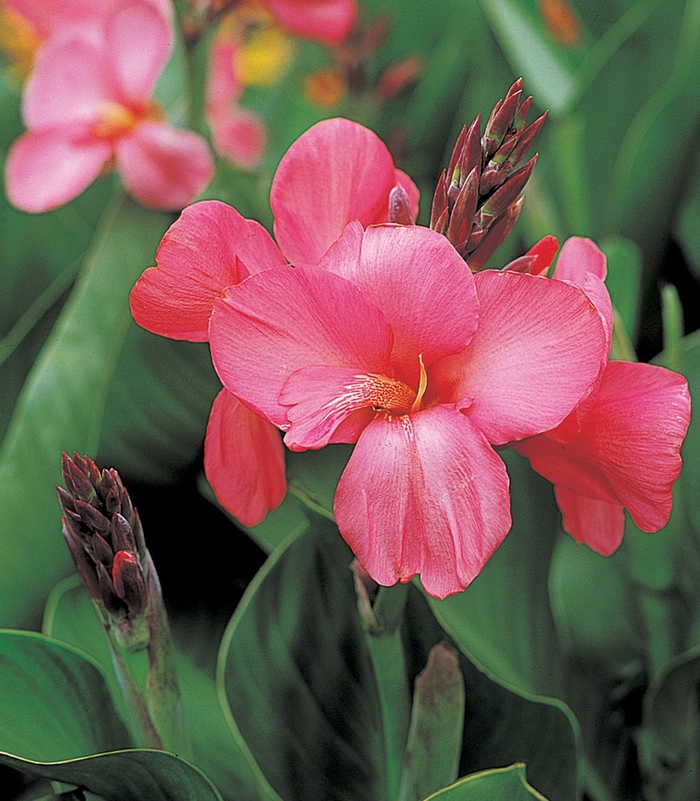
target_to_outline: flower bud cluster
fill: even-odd
[[[521,211],[524,199],[522,192],[534,168],[537,155],[517,170],[518,165],[532,145],[546,118],[546,112],[531,124],[525,124],[531,102],[530,96],[521,103],[522,78],[511,86],[504,100],[498,102],[492,111],[482,136],[480,115],[468,129],[464,126],[456,143],[447,169],[442,172],[435,190],[431,212],[430,227],[447,237],[474,272],[484,268],[489,259],[510,233]]]
[[[62,531],[81,579],[102,614],[103,621],[115,628],[122,641],[130,647],[142,647],[147,643],[148,629],[146,617],[150,606],[148,557],[140,519],[116,470],[112,469],[99,469],[91,459],[74,454],[72,459],[64,452],[62,458],[62,471],[67,490],[57,487],[58,496],[63,512]]]

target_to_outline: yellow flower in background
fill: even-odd
[[[21,14],[10,8],[0,0],[0,51],[5,62],[9,64],[10,75],[16,80],[21,82],[28,76],[33,66],[35,57],[41,43],[41,40],[31,25]]]
[[[244,3],[227,16],[226,23],[231,29],[240,31],[240,44],[236,51],[234,68],[240,82],[245,86],[268,88],[275,85],[287,69],[295,54],[295,43],[275,21],[271,14],[263,7],[255,3]]]

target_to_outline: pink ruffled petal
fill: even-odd
[[[107,22],[106,43],[114,78],[119,87],[122,102],[146,106],[159,76],[167,61],[174,42],[174,35],[168,22],[152,3],[145,0],[131,0],[114,9]]]
[[[353,443],[375,415],[374,406],[380,406],[384,408],[401,406],[407,414],[417,394],[404,384],[384,376],[364,373],[354,368],[322,367],[310,366],[295,371],[286,382],[280,395],[280,404],[289,407],[287,414],[289,425],[284,442],[292,451],[323,447],[332,441]],[[350,439],[339,439],[337,435],[339,426],[353,416],[352,426],[346,425],[342,434]]]
[[[566,489],[609,504],[619,504],[619,500],[610,482],[590,454],[585,453],[580,446],[569,443],[563,443],[551,437],[549,433],[526,439],[512,445],[513,449],[529,459],[532,468],[558,487]]]
[[[503,463],[469,419],[449,407],[435,406],[425,411],[402,417],[378,416],[362,433],[339,483],[335,498],[335,515],[340,531],[366,571],[380,584],[391,585],[398,581],[406,582],[418,573],[427,592],[438,598],[463,590],[478,574],[506,535],[511,525],[509,506],[509,480]]]
[[[287,428],[286,408],[278,401],[286,380],[297,370],[309,366],[350,367],[362,371],[382,374],[386,372],[392,344],[391,329],[381,313],[351,284],[338,276],[319,269],[290,267],[264,271],[227,290],[224,297],[216,301],[210,325],[210,339],[214,364],[225,386],[248,405],[283,429]]]
[[[607,354],[605,333],[599,314],[581,290],[565,282],[536,276],[486,270],[475,276],[480,307],[478,328],[466,351],[436,364],[430,377],[442,399],[469,404],[467,415],[492,443],[501,444],[543,432],[557,426],[581,400],[597,378],[604,365]]]
[[[147,206],[165,210],[178,210],[192,202],[208,183],[214,172],[213,161],[205,141],[202,137],[190,131],[175,128],[169,125],[146,121],[137,126],[132,134],[124,137],[117,143],[117,158],[119,170],[127,190],[140,202]]]
[[[260,166],[267,146],[267,130],[261,117],[253,111],[239,107],[211,112],[207,115],[207,121],[211,131],[212,143],[216,153],[241,169],[254,170]]]
[[[357,14],[356,0],[269,0],[269,8],[278,21],[299,37],[308,38],[330,46],[340,44],[347,36],[354,25]]]
[[[332,246],[318,266],[342,276],[357,286],[382,312],[390,324],[395,337],[392,361],[400,369],[401,377],[413,383],[419,375],[419,354],[426,368],[440,358],[463,351],[477,328],[478,304],[473,276],[448,240],[427,228],[416,226],[375,226],[363,231],[358,223],[349,226],[339,241]]]
[[[396,182],[395,170],[391,156],[386,147],[372,131],[346,119],[332,119],[317,123],[296,141],[281,160],[272,184],[270,203],[275,216],[275,235],[283,253],[293,264],[316,264],[330,246],[341,234],[349,222],[357,219],[364,227],[387,220],[389,194]]]
[[[81,37],[71,37],[54,43],[49,42],[40,49],[34,67],[23,94],[23,119],[29,129],[42,129],[81,122],[93,124],[99,120],[101,104],[116,101],[115,90],[109,72],[109,64],[103,52],[94,44]]]
[[[609,362],[593,406],[584,422],[579,436],[572,446],[572,457],[579,451],[582,457],[599,466],[612,485],[620,502],[627,508],[636,524],[644,531],[656,531],[668,522],[672,504],[672,489],[681,469],[680,448],[690,420],[690,400],[686,381],[682,376],[660,367],[639,363]]]
[[[603,282],[607,275],[606,257],[592,240],[579,237],[570,237],[564,244],[559,255],[553,277],[582,286],[588,273],[592,273]]]
[[[131,292],[131,310],[137,323],[150,331],[167,337],[197,341],[208,341],[208,327],[215,300],[228,286],[239,283],[251,273],[285,264],[284,259],[266,230],[257,222],[243,218],[235,209],[219,201],[202,201],[184,209],[180,217],[165,234],[156,254],[156,266],[146,270]]]
[[[263,520],[268,511],[273,511],[284,499],[286,492],[284,450],[278,430],[269,423],[251,412],[226,390],[221,390],[212,407],[205,440],[204,465],[206,474],[220,504],[246,526],[255,526]]]
[[[565,489],[555,486],[555,495],[563,517],[563,527],[578,543],[584,543],[597,552],[605,556],[611,555],[621,544],[624,533],[624,511],[622,505],[593,499]]]
[[[77,196],[97,178],[111,151],[109,144],[88,139],[80,128],[67,127],[38,133],[26,133],[16,140],[10,149],[5,167],[6,191],[10,202],[21,210],[29,212],[44,212],[65,204]]]

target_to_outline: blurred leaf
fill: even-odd
[[[610,236],[602,240],[599,244],[607,259],[608,274],[606,279],[606,283],[614,305],[630,338],[634,338],[638,324],[641,293],[642,265],[639,247],[632,241],[620,236]]]
[[[29,759],[51,761],[70,759],[96,752],[128,747],[132,743],[123,723],[113,707],[104,677],[94,662],[74,648],[44,636],[30,632],[2,631],[0,638],[0,749]]]
[[[107,753],[70,761],[46,764],[24,760],[8,755],[0,754],[0,763],[31,775],[75,785],[97,794],[106,801],[207,801],[221,801],[221,796],[204,774],[195,767],[174,755],[165,752],[141,750],[129,750],[113,753]]]
[[[639,736],[640,760],[645,772],[645,798],[663,798],[669,801],[683,801],[700,795],[700,720],[698,687],[700,682],[700,649],[696,648],[675,659],[650,687],[645,699],[643,725]]]
[[[533,798],[546,801],[545,797],[529,785],[525,777],[525,765],[518,764],[510,767],[486,771],[466,777],[450,787],[445,788],[430,796],[426,801],[529,801]]]
[[[222,643],[219,668],[220,691],[229,704],[233,725],[239,729],[268,781],[285,801],[314,798],[375,799],[385,798],[383,786],[383,749],[377,692],[357,610],[353,581],[349,566],[353,556],[330,522],[315,516],[312,529],[277,549],[251,584],[234,615]]]
[[[559,531],[558,514],[550,484],[532,472],[526,461],[513,452],[506,451],[501,454],[506,462],[511,479],[512,530],[481,573],[465,591],[440,601],[431,598],[431,605],[441,623],[464,651],[498,680],[529,693],[558,696],[564,686],[556,634],[547,596],[547,579],[553,546]]]
[[[60,451],[94,454],[98,446],[106,400],[130,320],[127,295],[140,272],[148,265],[169,219],[165,215],[147,211],[126,200],[120,200],[106,217],[74,290],[24,385],[0,452],[0,623],[17,624],[37,611],[35,605],[45,598],[56,579],[68,572],[70,557],[62,540],[54,485],[60,481]]]
[[[176,647],[177,670],[183,699],[186,724],[192,741],[195,764],[203,769],[223,791],[224,797],[233,801],[256,801],[265,797],[258,787],[256,777],[238,743],[234,738],[222,711],[214,678],[195,665],[192,658]],[[44,627],[46,633],[88,653],[99,664],[105,675],[113,698],[118,708],[124,710],[124,704],[105,633],[87,593],[76,577],[66,580],[56,587],[47,605]],[[124,655],[129,667],[141,687],[145,684],[147,669],[147,656],[145,652]],[[208,646],[215,651],[219,643],[211,642]]]
[[[560,55],[560,49],[556,47],[516,0],[484,0],[480,5],[514,72],[522,75],[529,92],[537,96],[537,102],[555,113],[565,111],[577,89],[575,72]]]
[[[578,726],[571,713],[561,702],[518,691],[491,676],[462,652],[460,656],[460,667],[465,685],[464,733],[460,763],[460,775],[464,776],[486,768],[496,768],[518,761],[525,762],[532,781],[553,801],[574,801],[579,798],[578,783]],[[447,637],[432,613],[425,596],[412,588],[408,601],[403,632],[410,678],[424,667],[430,648]]]

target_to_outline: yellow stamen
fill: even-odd
[[[105,139],[113,139],[118,138],[128,133],[136,127],[140,120],[138,116],[132,111],[126,107],[118,103],[112,102],[105,102],[100,105],[100,118],[93,128],[93,134],[97,137]]]
[[[24,80],[29,74],[33,66],[35,55],[41,44],[41,40],[29,22],[20,14],[14,10],[2,4],[0,0],[0,49],[9,63],[11,75],[18,80]]]
[[[421,354],[419,354],[419,365],[420,369],[419,384],[416,396],[411,407],[411,412],[413,413],[419,410],[421,403],[427,387],[427,375]]]

